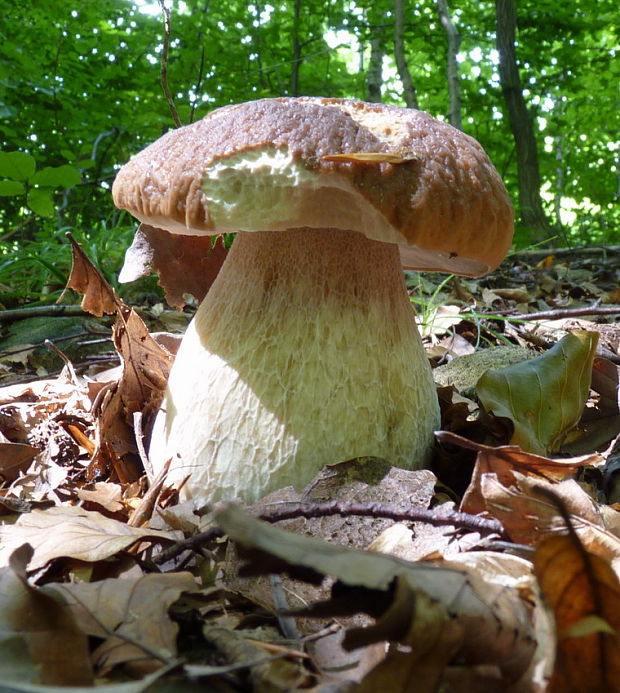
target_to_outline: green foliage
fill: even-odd
[[[174,126],[161,86],[161,57],[165,33],[156,2],[135,4],[129,0],[85,0],[72,6],[58,0],[29,3],[7,0],[0,18],[0,140],[0,262],[43,256],[56,268],[57,255],[64,257],[64,230],[82,231],[97,248],[106,246],[120,219],[111,202],[110,189],[117,168],[133,154]],[[182,122],[187,124],[220,105],[263,97],[300,94],[364,98],[370,37],[379,33],[385,53],[383,100],[402,104],[401,86],[394,67],[393,0],[289,0],[275,4],[236,1],[212,3],[171,1],[171,40],[168,64],[168,82]],[[572,243],[620,243],[620,213],[617,200],[620,119],[618,105],[617,47],[620,43],[613,0],[581,0],[562,4],[555,0],[522,0],[518,6],[518,56],[525,96],[537,129],[542,179],[550,218],[562,207],[562,239]],[[497,73],[494,2],[449,1],[451,16],[461,35],[459,66],[464,129],[481,141],[502,174],[515,201],[517,184],[514,145],[506,119]],[[421,108],[445,119],[449,107],[446,68],[447,42],[433,0],[406,0],[405,36],[408,63]],[[12,291],[28,293],[35,287],[31,276],[8,281]],[[529,244],[527,229],[517,230],[517,245]]]

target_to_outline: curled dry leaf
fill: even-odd
[[[558,450],[569,432],[578,422],[588,397],[593,361],[598,340],[598,332],[582,331],[567,335],[549,351],[534,359],[495,371],[490,369],[478,381],[476,387],[478,395],[486,411],[500,417],[506,417],[514,421],[514,433],[510,442],[520,446],[523,450],[542,455]]]
[[[186,303],[184,294],[192,294],[198,303],[203,299],[218,273],[226,257],[227,251],[220,236],[215,240],[210,236],[189,236],[170,233],[165,230],[141,224],[136,233],[132,244],[126,253],[124,265],[119,276],[119,281],[123,283],[133,281],[148,274],[152,270],[158,272],[160,285],[164,288],[166,300],[171,306],[181,309]]]
[[[503,486],[495,474],[485,474],[481,481],[481,488],[487,510],[501,521],[507,533],[514,542],[531,545],[546,535],[556,533],[564,527],[563,521],[558,514],[556,506],[540,493],[539,487],[546,488],[560,498],[567,509],[574,527],[584,545],[591,551],[610,559],[620,558],[620,539],[605,528],[604,520],[599,507],[575,480],[569,480],[552,484],[515,473],[515,484],[508,487]]]
[[[435,434],[441,442],[454,444],[477,452],[476,462],[470,483],[461,501],[461,511],[473,514],[481,513],[488,508],[482,493],[481,480],[485,474],[494,474],[500,483],[507,487],[515,484],[515,473],[547,481],[560,481],[574,476],[578,470],[586,466],[601,466],[605,459],[597,453],[571,458],[553,459],[523,451],[520,447],[511,445],[494,447],[477,443],[447,431],[442,431]]]
[[[143,432],[148,433],[153,418],[157,411],[163,395],[173,357],[168,350],[153,339],[143,321],[133,309],[120,304],[113,332],[113,339],[123,363],[122,374],[116,387],[110,390],[108,397],[103,399],[97,422],[99,445],[93,456],[94,464],[101,467],[113,467],[120,482],[133,481],[142,469],[138,459],[133,423],[133,413],[141,412]]]
[[[34,552],[29,565],[29,570],[37,570],[55,558],[68,557],[89,562],[104,560],[142,540],[171,541],[178,539],[178,534],[170,532],[135,528],[95,512],[72,506],[61,506],[40,510],[33,510],[20,516],[15,524],[0,525],[0,566],[6,565],[13,550],[27,542],[33,547]]]
[[[114,290],[96,267],[90,261],[80,246],[71,235],[67,234],[72,247],[73,262],[70,275],[66,286],[84,295],[81,304],[82,309],[99,317],[105,314],[112,314],[116,312],[119,299]]]
[[[387,555],[346,548],[311,538],[292,534],[254,519],[233,504],[224,504],[216,508],[216,521],[233,540],[249,552],[251,571],[262,573],[283,570],[295,576],[299,572],[308,579],[329,575],[339,579],[334,588],[340,593],[338,602],[342,607],[348,597],[349,613],[356,613],[371,607],[379,612],[377,616],[388,610],[394,598],[394,584],[402,579],[410,592],[420,592],[441,605],[462,630],[462,636],[454,650],[467,665],[490,664],[496,667],[504,681],[512,682],[521,677],[531,662],[535,645],[533,638],[529,609],[514,590],[485,582],[465,571],[403,561]],[[390,639],[398,643],[405,632],[414,627],[415,612],[402,615],[399,627],[390,633]],[[329,614],[330,606],[328,602],[319,610],[321,615]],[[359,635],[354,643],[349,643],[353,648],[362,644]],[[386,635],[383,631],[380,636],[385,639]]]
[[[548,690],[552,693],[586,693],[618,690],[620,679],[620,583],[608,560],[586,550],[574,533],[564,536],[551,536],[543,540],[536,549],[534,567],[540,586],[554,613],[557,636],[555,667]]]
[[[30,585],[26,576],[26,571],[32,552],[31,546],[23,545],[9,555],[8,566],[0,569],[0,644],[10,639],[21,641],[25,646],[29,660],[39,673],[37,683],[62,686],[90,685],[93,679],[86,635],[80,631],[69,609],[52,596]],[[4,677],[0,686],[2,690],[9,683]]]

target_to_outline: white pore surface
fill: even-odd
[[[288,149],[269,146],[246,151],[218,159],[205,169],[202,186],[209,217],[219,232],[236,231],[286,230],[296,228],[331,228],[360,231],[369,238],[394,243],[404,243],[405,239],[345,178],[336,173],[317,173],[306,167],[302,161],[292,156]]]
[[[291,485],[302,489],[324,465],[360,456],[377,456],[403,467],[416,468],[426,465],[439,418],[435,388],[403,282],[397,247],[365,239],[361,234],[330,229],[239,233],[225,264],[188,329],[173,366],[163,406],[157,418],[149,452],[155,473],[172,457],[169,481],[178,483],[189,475],[183,494],[206,502],[238,496],[250,503],[273,489]]]

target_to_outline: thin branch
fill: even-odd
[[[300,517],[311,518],[325,517],[334,515],[367,517],[389,519],[399,522],[421,522],[436,526],[454,526],[482,533],[493,533],[502,536],[504,532],[502,524],[497,520],[454,511],[440,514],[433,510],[414,508],[403,510],[379,503],[361,503],[329,501],[324,503],[292,503],[274,506],[267,510],[261,510],[256,516],[260,519],[272,523]],[[207,530],[194,535],[169,547],[153,558],[155,564],[160,565],[175,558],[186,550],[195,550],[219,537],[224,533],[217,527],[212,527]]]
[[[569,308],[558,309],[528,313],[512,314],[501,311],[490,313],[485,317],[492,319],[494,315],[501,316],[502,320],[524,322],[528,322],[534,320],[548,320],[574,318],[589,316],[620,315],[620,306],[593,306],[589,307]]]
[[[168,65],[168,55],[169,51],[171,30],[170,29],[170,14],[168,9],[165,5],[165,0],[158,0],[161,7],[164,21],[164,39],[161,63],[161,84],[174,122],[177,127],[181,127],[182,124],[171,93],[168,82],[168,75],[167,71]]]

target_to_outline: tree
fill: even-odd
[[[521,222],[526,227],[532,229],[532,240],[538,241],[545,240],[549,235],[551,226],[545,214],[540,194],[541,184],[536,138],[532,121],[523,94],[515,50],[516,18],[515,0],[496,0],[497,26],[497,47],[499,55],[499,67],[500,81],[516,149],[518,177],[519,207]]]
[[[509,72],[506,60],[498,61],[496,48],[515,47],[516,26],[498,22],[495,1],[433,0],[283,0],[279,3],[232,1],[172,0],[167,79],[181,122],[187,124],[221,105],[257,98],[299,94],[362,98],[414,105],[458,125],[459,97],[462,129],[480,140],[504,178],[521,218],[515,241],[522,246],[532,239],[524,223],[542,233],[546,214],[560,219],[568,243],[620,242],[620,210],[618,204],[620,110],[617,104],[619,30],[614,0],[579,0],[562,4],[554,0],[520,0],[518,22],[518,71],[514,51]],[[31,3],[7,0],[0,18],[0,139],[0,284],[15,275],[13,261],[30,270],[45,257],[53,260],[47,264],[60,274],[70,261],[63,234],[67,228],[92,244],[114,271],[134,224],[112,207],[109,188],[119,164],[174,125],[160,83],[164,30],[161,15],[127,0],[86,0],[69,8],[60,0]],[[538,176],[522,173],[533,152],[537,159]],[[30,292],[39,273],[28,270],[23,278]],[[519,151],[512,126],[519,131]],[[514,8],[514,4],[498,0],[500,5]],[[27,166],[18,171],[16,160]]]
[[[462,129],[461,101],[459,81],[459,74],[457,57],[460,49],[461,39],[459,32],[451,18],[447,2],[447,0],[437,0],[437,7],[441,24],[446,34],[447,40],[447,77],[449,96],[449,122],[458,129]]]
[[[403,97],[406,105],[410,108],[419,108],[416,90],[407,62],[405,50],[404,32],[405,16],[404,0],[394,0],[394,50],[395,60],[399,76],[403,86]]]

